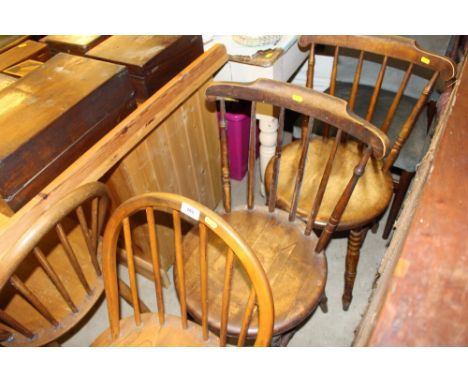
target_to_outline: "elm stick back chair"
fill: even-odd
[[[40,346],[54,342],[77,324],[92,309],[104,291],[101,268],[100,241],[99,236],[106,216],[109,200],[105,185],[96,182],[81,186],[70,193],[42,215],[20,239],[10,255],[12,262],[0,269],[0,344],[4,346]]]
[[[365,121],[347,112],[346,102],[306,88],[267,79],[259,79],[251,83],[213,83],[205,90],[208,99],[220,99],[220,157],[222,168],[222,180],[224,212],[222,216],[246,241],[260,260],[270,282],[275,306],[274,344],[285,345],[300,325],[305,322],[319,305],[325,312],[326,306],[325,286],[327,275],[327,263],[324,250],[356,184],[369,158],[374,154],[378,159],[386,153],[387,139],[385,135]],[[318,208],[322,200],[334,211],[319,239],[313,233],[311,224],[307,224],[296,218],[298,197],[302,192],[302,176],[304,165],[310,161],[308,145],[303,145],[301,155],[295,159],[296,176],[291,179],[293,190],[289,195],[292,207],[287,212],[277,208],[277,187],[282,167],[284,154],[282,146],[285,113],[287,109],[318,119],[323,119],[337,126],[345,132],[357,137],[365,144],[360,161],[346,167],[339,165],[346,177],[342,182],[343,188],[332,195],[326,187],[326,175],[317,198]],[[228,146],[226,132],[225,99],[252,101],[246,203],[233,209],[231,203],[231,187],[228,162]],[[254,182],[256,107],[260,101],[280,108],[279,127],[274,165],[271,171],[272,181],[266,206],[263,200],[255,202],[254,193]],[[229,336],[233,338],[243,336],[240,314],[233,310],[230,314],[231,324],[227,329]],[[231,300],[236,307],[241,305],[237,300],[250,293],[241,280],[233,280]],[[202,309],[199,302],[187,292],[187,308],[190,314],[197,319]],[[215,278],[209,278],[208,282],[221,293],[224,280],[214,271]],[[246,338],[256,335],[257,323],[252,319]],[[187,268],[192,269],[197,265],[195,260],[188,254],[185,259]],[[213,317],[209,321],[214,330],[219,330],[222,324]],[[197,244],[188,236],[184,244],[189,248]],[[196,280],[188,280],[190,285],[196,285]],[[321,163],[323,167],[327,161],[326,156]],[[319,180],[323,173],[318,173]],[[328,154],[323,152],[320,157]]]
[[[110,219],[105,231],[103,246],[103,263],[110,327],[94,341],[93,346],[225,346],[227,342],[227,328],[229,324],[229,313],[231,309],[230,297],[235,292],[230,288],[231,279],[242,278],[249,286],[250,294],[246,296],[242,305],[235,307],[243,317],[243,331],[246,332],[250,321],[254,319],[258,322],[258,331],[254,342],[254,346],[266,346],[270,345],[274,316],[273,303],[269,284],[259,261],[245,242],[231,226],[215,212],[195,201],[178,195],[166,193],[148,193],[129,199],[117,208]],[[134,244],[132,240],[132,231],[141,220],[141,214],[146,215],[146,226],[148,233],[153,270],[157,309],[157,313],[141,313],[138,302],[138,288],[134,265]],[[170,311],[170,305],[163,294],[160,267],[160,258],[156,228],[158,221],[156,212],[172,215],[176,255],[174,268],[175,278],[175,286],[179,300],[180,312]],[[128,264],[129,277],[134,309],[133,316],[120,319],[116,262],[118,255],[118,245],[119,237],[123,238]],[[199,324],[190,320],[187,305],[187,295],[193,296],[192,289],[197,289],[199,293],[196,297],[202,307]],[[192,224],[191,239],[196,240],[197,248],[193,247],[191,252],[184,246],[182,222]],[[213,271],[220,271],[224,286],[220,291],[214,290],[209,280]],[[214,316],[222,323],[219,332],[210,333],[210,321]],[[192,270],[184,264],[184,258],[188,254],[197,263]],[[215,262],[218,266],[215,270],[208,267],[209,262]],[[244,346],[245,340],[241,340],[236,344]],[[189,284],[192,279],[197,287]],[[217,311],[213,310],[218,306],[222,307]]]
[[[387,133],[393,145],[384,163],[384,171],[392,169],[400,173],[399,181],[394,181],[395,193],[384,231],[383,237],[388,238],[417,167],[429,145],[431,136],[430,130],[435,108],[429,106],[430,95],[438,82],[446,86],[452,84],[456,73],[455,64],[447,57],[437,55],[419,48],[414,40],[396,36],[300,36],[299,47],[310,50],[306,87],[312,88],[316,49],[317,45],[329,47],[333,50],[334,57],[329,94],[348,100],[350,109]],[[355,70],[353,79],[345,77],[351,77],[352,61],[351,56],[357,56]],[[322,132],[326,136],[330,133],[326,124]]]

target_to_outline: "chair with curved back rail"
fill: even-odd
[[[385,156],[389,141],[384,134],[364,120],[348,112],[345,101],[306,88],[267,79],[260,79],[251,83],[213,83],[206,90],[209,100],[220,99],[220,153],[222,168],[222,179],[224,212],[222,216],[250,246],[264,268],[271,286],[275,308],[274,344],[285,345],[300,325],[306,321],[318,306],[326,311],[326,298],[324,294],[327,275],[327,264],[324,250],[337,223],[342,217],[351,195],[361,194],[369,176],[386,185],[391,195],[391,179],[378,170],[381,166],[378,158]],[[342,150],[329,140],[330,145],[320,152],[303,144],[299,155],[286,162],[287,154],[282,146],[285,113],[288,109],[312,118],[326,121],[360,140],[363,144],[358,161],[346,162],[341,160]],[[231,187],[229,174],[225,111],[225,99],[252,101],[246,203],[232,209],[231,202]],[[260,101],[280,108],[279,130],[274,164],[270,169],[271,186],[269,190],[267,205],[262,201],[255,203],[254,192],[254,182],[256,106]],[[317,178],[322,180],[320,187],[308,191],[312,196],[316,195],[315,214],[322,218],[324,230],[318,239],[312,231],[313,217],[307,224],[296,218],[298,197],[304,193],[302,171],[312,165],[317,171]],[[186,277],[188,284],[193,286],[187,293],[187,310],[198,321],[201,316],[202,307],[195,296],[197,291],[196,260],[188,252],[185,258],[187,274],[194,274],[193,278]],[[279,190],[276,186],[286,166],[293,165],[296,171],[290,179],[292,187],[289,194],[292,208],[286,212],[276,207]],[[232,288],[237,291],[231,295],[231,302],[236,306],[241,306],[239,299],[252,293],[242,281],[233,279]],[[246,334],[242,332],[241,315],[234,310],[229,313],[232,323],[227,329],[229,336],[235,338]],[[223,286],[222,272],[214,272],[207,282],[221,294]],[[327,188],[327,180],[340,177],[340,187]],[[219,330],[222,323],[213,316],[209,320],[213,330]],[[255,335],[257,323],[252,320],[247,334],[248,338]],[[197,242],[189,237],[183,242],[186,248],[196,247]],[[322,177],[324,169],[332,168],[332,172]],[[361,209],[359,201],[352,208]],[[381,208],[385,210],[386,204],[383,200]],[[335,165],[331,165],[336,155]],[[210,267],[218,267],[213,262]],[[363,182],[358,180],[362,174]],[[308,135],[312,126],[308,126]]]
[[[317,46],[331,48],[334,56],[330,86],[327,93],[348,101],[349,109],[379,128],[389,136],[392,145],[383,165],[383,171],[390,174],[390,169],[397,168],[401,170],[399,183],[394,182],[395,195],[384,232],[385,239],[391,230],[409,184],[429,142],[428,131],[428,119],[423,111],[429,96],[439,79],[446,82],[454,78],[455,66],[448,58],[439,56],[418,48],[414,41],[403,37],[379,36],[300,36],[299,45],[302,49],[310,48],[306,88],[313,88],[314,69]],[[336,228],[340,231],[350,231],[346,261],[345,288],[343,295],[343,308],[347,310],[352,298],[352,293],[360,250],[369,226],[375,222],[386,209],[372,208],[373,200],[362,199],[370,207],[350,222],[343,218]],[[316,150],[321,150],[331,144],[329,138],[336,133],[327,123],[316,122],[313,129],[324,138],[311,140]],[[303,220],[308,218],[308,208],[312,203],[313,193],[304,192],[298,202],[298,214]],[[292,174],[279,179],[278,201],[281,208],[290,208],[287,195],[283,194],[284,184],[290,181]],[[430,78],[424,86],[424,79],[419,80],[422,84],[411,83],[412,92],[418,92],[422,88],[419,98],[413,98],[405,93],[412,75],[420,76],[430,73]],[[338,82],[340,72],[352,67],[352,59],[356,62],[353,83]],[[305,184],[315,185],[315,173],[306,169],[304,175]],[[395,88],[395,92],[383,89],[384,77],[389,72],[390,81],[385,81]],[[383,201],[386,195],[377,183],[368,189],[373,189],[376,195],[381,195]],[[289,152],[300,151],[300,144],[294,142],[291,147],[286,148]],[[321,229],[323,222],[315,221],[314,228]],[[307,121],[303,121],[302,132],[306,131]],[[366,76],[365,69],[376,72]],[[375,83],[369,80],[372,75],[376,76]],[[381,62],[380,69],[375,62]],[[347,142],[345,134],[341,139]],[[350,156],[357,158],[357,152]],[[365,85],[359,82],[364,78]],[[340,69],[339,61],[344,65]],[[394,66],[400,71],[395,72]]]
[[[103,293],[103,283],[100,262],[100,241],[99,237],[106,213],[109,199],[104,185],[96,182],[84,185],[71,192],[41,216],[26,232],[8,255],[8,266],[3,266],[0,271],[0,344],[4,346],[39,346],[52,343],[69,331],[91,310]]]
[[[105,231],[103,246],[103,266],[110,327],[94,341],[93,346],[225,346],[227,342],[227,330],[233,317],[230,313],[233,309],[242,316],[243,330],[247,331],[249,321],[254,320],[258,325],[254,346],[266,346],[270,345],[274,315],[271,291],[265,274],[258,260],[246,243],[219,215],[199,203],[178,195],[166,193],[148,193],[129,199],[117,208],[110,219]],[[134,265],[134,243],[131,236],[137,226],[146,226],[148,232],[156,295],[157,313],[141,313],[138,302],[138,288]],[[164,222],[154,218],[161,213],[167,213],[172,216],[176,254],[174,269],[176,288],[180,303],[180,312],[170,311],[162,289],[158,240],[155,226]],[[118,244],[122,235],[127,258],[131,292],[133,297],[134,315],[120,320],[117,275]],[[244,303],[233,307],[232,296],[236,294],[235,286],[231,287],[231,280],[243,279],[253,293],[244,297]],[[193,296],[195,289],[199,292],[196,297],[201,304],[200,325],[188,319],[187,296]],[[184,226],[182,221],[194,227],[187,235],[198,244],[189,248],[184,246],[183,238]],[[213,273],[219,271],[224,285],[219,291],[210,281]],[[184,265],[184,255],[196,260],[193,269]],[[212,320],[218,320],[221,324],[218,332],[210,333]],[[244,345],[245,336],[237,344]],[[214,269],[208,266],[213,263],[218,266]]]

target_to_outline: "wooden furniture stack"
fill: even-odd
[[[45,61],[49,58],[49,53],[47,45],[43,43],[28,39],[22,42],[0,54],[0,71],[4,73],[18,78],[22,77],[36,69]]]
[[[2,112],[0,116],[0,193],[3,203],[13,211],[20,208],[136,107],[134,94],[126,68],[122,66],[91,59],[60,53],[33,72],[0,91],[0,100]]]
[[[46,43],[49,47],[50,53],[54,55],[60,52],[72,54],[77,55],[84,55],[91,49],[106,39],[109,36],[99,35],[48,35],[41,39],[41,42]]]
[[[160,88],[196,58],[203,53],[203,44],[201,36],[129,36],[119,35],[110,37],[86,53],[86,56],[103,60],[127,66],[131,77],[132,83],[136,90],[138,100],[143,101]]]

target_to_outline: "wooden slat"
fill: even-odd
[[[398,90],[394,98],[384,121],[381,127],[381,130],[386,133],[388,130],[393,120],[394,115],[397,108],[405,90],[411,76],[414,64],[410,63],[407,69],[401,82]]]
[[[333,62],[331,74],[330,87],[329,94],[333,96],[335,95],[337,79],[337,74],[339,59],[339,47],[337,46],[336,45],[335,49]],[[323,123],[323,136],[324,140],[328,139],[329,135],[330,125],[327,123]]]
[[[47,275],[62,296],[67,304],[73,312],[77,313],[79,311],[71,298],[65,287],[61,281],[58,275],[47,260],[42,251],[36,246],[33,251],[36,259],[44,270]]]
[[[13,287],[36,309],[46,320],[54,326],[57,327],[59,324],[57,320],[53,316],[50,312],[30,289],[15,275],[10,276],[10,282]]]
[[[200,277],[201,303],[202,319],[202,323],[203,339],[208,341],[208,278],[207,255],[207,228],[203,223],[199,223],[199,251]]]
[[[354,110],[355,105],[357,97],[358,87],[359,89],[359,83],[361,75],[363,63],[364,55],[364,51],[361,51],[359,56],[358,63],[356,69],[352,87],[350,96],[348,104],[349,104],[349,109]]]
[[[220,325],[220,346],[225,346],[227,338],[227,328],[229,311],[229,307],[231,286],[234,255],[234,254],[231,248],[228,248],[226,258],[223,293],[222,298],[221,316]]]
[[[156,232],[155,224],[154,211],[152,207],[146,208],[146,212],[148,227],[150,243],[151,256],[153,268],[153,280],[154,278],[156,296],[158,311],[159,322],[161,326],[164,324],[165,313],[163,296],[162,289],[162,284],[158,248],[158,242]]]
[[[389,154],[385,160],[383,171],[388,171],[396,160],[403,145],[409,136],[415,123],[415,122],[426,103],[429,96],[438,78],[439,74],[438,72],[435,72],[429,82],[425,87],[412,111],[402,127],[398,136]]]
[[[132,240],[130,222],[127,216],[123,221],[124,240],[125,244],[125,248],[127,255],[128,274],[129,276],[131,293],[132,297],[132,304],[134,312],[134,319],[137,326],[141,325],[140,306],[139,308],[138,294],[136,276],[134,261],[134,257]]]
[[[255,291],[253,287],[252,286],[242,320],[241,328],[239,336],[237,345],[240,346],[244,346],[248,331],[248,329],[252,316],[255,307],[256,297]]]
[[[312,129],[313,119],[311,118],[308,123],[304,137],[302,138],[301,147],[301,154],[296,174],[295,186],[291,203],[291,207],[289,213],[289,221],[294,221],[295,219],[297,206],[299,198],[304,172],[305,164],[306,162],[309,145],[310,134]]]
[[[231,212],[231,187],[229,169],[228,147],[227,138],[227,130],[226,111],[225,102],[222,98],[220,101],[220,119],[219,126],[220,136],[221,164],[222,179],[223,189],[223,202],[224,208],[226,212]]]
[[[0,321],[1,321],[24,336],[31,339],[34,337],[34,333],[33,333],[15,319],[9,315],[9,314],[4,311],[0,309]]]
[[[283,135],[285,116],[285,109],[284,107],[280,109],[279,120],[279,125],[277,133],[277,140],[276,144],[274,160],[273,165],[274,166],[272,180],[272,184],[270,188],[268,199],[269,212],[273,212],[276,206],[277,188],[278,183],[279,171],[280,164],[282,151]]]
[[[321,179],[317,193],[314,199],[313,207],[312,207],[310,215],[308,219],[307,224],[305,231],[305,235],[310,235],[312,231],[314,222],[320,208],[328,181],[330,176],[333,164],[339,144],[340,144],[342,134],[342,130],[338,129],[333,146],[326,164],[324,172]]]
[[[378,77],[376,81],[371,99],[365,119],[370,122],[371,122],[375,109],[375,108],[381,88],[383,81],[388,60],[388,56],[384,56],[383,61],[381,67],[379,71]]]
[[[124,282],[120,279],[118,279],[118,284],[119,294],[129,305],[133,307],[133,298],[131,288]],[[147,305],[140,299],[138,299],[140,312],[143,313],[150,313],[151,311]]]
[[[92,293],[91,289],[82,270],[80,265],[71,245],[70,244],[66,234],[61,224],[59,222],[56,226],[56,231],[60,241],[71,264],[83,287],[88,295],[91,295]]]
[[[153,130],[171,113],[196,90],[210,79],[216,70],[220,68],[227,60],[226,49],[221,45],[216,45],[183,70],[99,141],[45,188],[19,211],[12,218],[8,227],[0,232],[0,262],[4,267],[13,268],[16,260],[11,251],[21,236],[39,216],[71,190],[85,183],[99,179]],[[0,286],[4,284],[8,279],[7,275],[0,275]]]
[[[247,205],[249,210],[253,209],[254,201],[254,179],[256,152],[256,128],[257,124],[256,119],[256,102],[252,102],[251,110],[250,129],[249,147],[248,164],[248,173],[247,196]]]
[[[93,239],[87,223],[85,215],[82,206],[79,206],[76,210],[76,212],[80,225],[81,230],[86,242],[93,266],[98,277],[102,274],[97,257],[97,248],[93,244]]]
[[[181,223],[180,212],[174,209],[173,213],[174,231],[174,235],[176,254],[176,264],[175,264],[177,272],[178,286],[181,314],[182,327],[185,329],[187,328],[187,317],[186,294],[186,289],[184,267],[184,262],[182,250],[182,242]]]
[[[363,174],[367,162],[371,155],[372,151],[370,147],[367,147],[364,151],[364,153],[360,161],[355,168],[353,174],[334,209],[326,226],[323,230],[319,238],[319,240],[316,246],[316,252],[321,252],[328,244],[338,224],[360,176]]]

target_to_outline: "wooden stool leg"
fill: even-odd
[[[350,233],[348,240],[348,244],[346,260],[345,283],[344,292],[342,298],[343,310],[347,311],[351,302],[352,298],[352,292],[356,276],[356,272],[359,259],[360,251],[363,242],[367,232],[368,228],[367,227],[349,231]]]
[[[325,290],[322,296],[322,297],[322,298],[320,302],[320,308],[324,314],[328,312],[328,303],[327,305],[328,299],[326,295]]]
[[[387,239],[392,229],[408,189],[415,172],[408,172],[403,170],[401,173],[400,178],[389,213],[383,234],[383,239]]]

